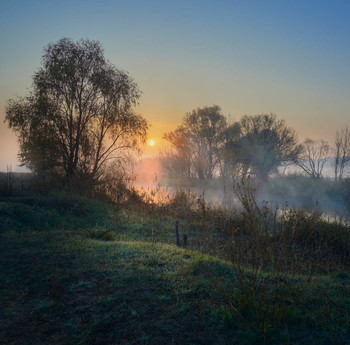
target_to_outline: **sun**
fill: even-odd
[[[154,140],[150,140],[149,143],[150,146],[154,146],[155,145],[155,141]]]

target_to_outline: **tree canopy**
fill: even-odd
[[[171,145],[172,150],[163,159],[163,165],[168,173],[179,176],[194,177],[201,179],[210,179],[214,176],[220,175],[226,177],[238,174],[250,174],[264,180],[272,173],[277,171],[277,167],[287,162],[296,162],[301,152],[302,146],[298,145],[295,131],[285,125],[284,120],[279,120],[275,114],[246,115],[239,121],[229,124],[225,116],[221,114],[221,107],[215,106],[199,108],[185,115],[181,125],[177,127],[175,131],[167,133],[163,136]]]
[[[33,88],[28,96],[10,100],[6,107],[6,122],[18,134],[20,146],[20,158],[23,164],[35,171],[55,170],[64,172],[68,179],[78,173],[96,179],[100,177],[104,167],[109,161],[123,158],[129,150],[139,150],[145,141],[148,127],[148,122],[132,110],[141,95],[137,85],[127,73],[118,69],[104,58],[104,54],[99,42],[88,40],[73,41],[66,37],[57,42],[49,44],[44,50],[42,58],[42,65],[33,77]]]
[[[203,179],[211,179],[215,170],[219,163],[219,152],[223,143],[223,132],[227,125],[225,116],[221,114],[220,106],[214,105],[209,107],[198,108],[186,114],[180,126],[179,125],[175,131],[164,134],[164,138],[173,146],[172,157],[177,159],[170,159],[169,155],[167,162],[171,162],[179,167],[182,166],[193,176]],[[176,171],[175,165],[172,170]],[[182,163],[179,158],[183,158]]]
[[[269,175],[277,170],[277,167],[286,162],[295,162],[301,151],[301,146],[297,144],[297,137],[294,130],[286,126],[284,120],[279,120],[275,114],[260,114],[256,115],[246,115],[234,126],[239,127],[239,134],[237,128],[232,132],[236,135],[228,138],[226,143],[227,159],[231,159],[234,163],[240,165],[244,174],[249,173],[262,179],[266,180]]]

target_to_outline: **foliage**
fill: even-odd
[[[87,230],[87,235],[89,238],[102,240],[107,241],[114,241],[116,238],[115,234],[109,229],[106,230],[105,228],[93,228],[95,229],[91,229]]]
[[[175,178],[185,178],[190,179],[193,175],[193,169],[191,161],[191,147],[189,141],[179,127],[175,131],[164,134],[164,139],[168,141],[171,145],[170,148],[165,149],[160,155],[161,159],[161,163],[163,168],[166,172],[168,177]]]
[[[286,126],[284,120],[278,120],[275,114],[262,114],[260,115],[245,115],[235,126],[236,128],[232,128],[233,136],[227,138],[225,148],[225,158],[232,161],[231,165],[240,165],[243,175],[250,174],[256,176],[265,181],[271,173],[276,172],[277,167],[283,163],[297,160],[301,148],[297,143],[296,135],[294,130]],[[237,133],[237,126],[239,126],[239,134]]]
[[[219,174],[223,177],[251,174],[265,181],[271,173],[277,172],[277,167],[297,160],[301,151],[301,146],[297,144],[297,138],[294,130],[286,126],[284,121],[277,119],[275,114],[246,115],[239,121],[228,125],[225,116],[221,115],[219,106],[199,108],[185,116],[182,125],[178,126],[176,130],[165,134],[164,137],[171,145],[170,149],[163,153],[162,160],[163,166],[169,177],[179,177],[196,178],[200,180],[211,179]]]
[[[132,159],[130,156],[128,160],[116,161],[108,165],[104,170],[103,174],[100,179],[98,184],[95,189],[97,195],[108,200],[117,205],[124,203],[128,199],[133,182],[135,178],[132,172]]]
[[[95,179],[99,178],[103,169],[108,161],[121,159],[128,150],[137,150],[145,140],[148,124],[143,118],[132,111],[132,106],[136,105],[140,93],[134,81],[124,72],[117,69],[104,58],[101,46],[97,41],[83,40],[76,42],[66,38],[48,45],[43,54],[42,66],[33,76],[33,90],[29,96],[9,101],[6,108],[6,120],[11,128],[18,134],[20,145],[20,158],[23,163],[36,172],[64,172],[68,179],[77,174]]]
[[[318,209],[293,208],[287,204],[282,208],[264,200],[260,206],[256,196],[256,187],[249,177],[235,183],[234,188],[235,193],[243,208],[241,212],[242,216],[242,224],[234,230],[234,238],[233,245],[238,259],[243,260],[244,264],[253,267],[263,269],[272,268],[278,272],[299,273],[304,273],[312,271],[327,271],[337,269],[338,265],[345,267],[350,264],[350,241],[348,229],[340,224],[336,223],[330,224],[323,221],[321,217],[323,213]]]
[[[198,108],[187,114],[184,118],[181,125],[174,131],[165,134],[164,137],[172,146],[173,151],[165,155],[163,159],[166,163],[165,166],[170,171],[177,171],[179,163],[187,177],[195,176],[201,180],[206,179],[212,179],[215,169],[219,165],[220,157],[219,152],[223,144],[223,132],[227,125],[226,119],[221,113],[220,106],[214,105],[210,107]]]
[[[323,268],[328,267],[336,270],[339,263],[343,260],[343,267],[348,266],[350,262],[350,241],[348,231],[341,227],[332,229],[322,229],[319,212],[306,212],[302,209],[297,210],[286,207],[278,218],[278,208],[273,209],[269,203],[265,201],[260,208],[257,201],[253,182],[249,177],[235,183],[234,188],[235,193],[242,206],[242,228],[237,228],[230,246],[232,267],[235,275],[236,285],[233,290],[219,284],[216,277],[212,276],[211,280],[224,297],[226,304],[225,317],[231,319],[236,315],[245,338],[250,338],[250,343],[265,344],[282,341],[281,328],[286,327],[289,333],[293,325],[305,322],[302,317],[301,311],[297,306],[304,303],[308,299],[306,286],[310,286],[313,272],[317,269],[318,264]],[[303,278],[299,275],[301,271],[308,274]],[[332,307],[329,312],[334,315],[335,311]],[[330,339],[326,336],[323,343]],[[330,297],[331,303],[336,304]]]

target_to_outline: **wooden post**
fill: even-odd
[[[184,234],[183,237],[183,247],[186,248],[187,244],[187,240],[188,238],[186,234]]]
[[[179,246],[180,246],[180,242],[179,229],[179,221],[177,220],[175,225],[176,241],[176,245]]]

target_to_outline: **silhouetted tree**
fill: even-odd
[[[277,167],[283,163],[289,161],[295,161],[300,153],[301,147],[297,143],[297,138],[294,130],[286,126],[284,120],[278,120],[275,114],[262,114],[260,115],[245,115],[231,130],[233,134],[232,138],[228,137],[225,146],[225,155],[226,159],[230,160],[232,165],[238,166],[242,174],[251,174],[265,181],[271,173],[277,171]]]
[[[335,176],[335,180],[342,180],[345,167],[350,161],[350,132],[348,128],[344,128],[341,132],[337,132],[334,145],[335,147],[334,170]]]
[[[220,151],[220,170],[221,176],[225,178],[234,176],[239,175],[242,171],[242,166],[237,159],[238,157],[235,156],[235,152],[236,152],[240,149],[241,129],[239,123],[235,122],[227,126],[223,133],[223,139],[224,143],[222,148]]]
[[[148,124],[143,118],[133,112],[132,107],[136,105],[140,93],[136,84],[126,73],[116,68],[104,58],[103,50],[97,41],[83,40],[77,42],[64,38],[55,43],[49,44],[44,51],[41,68],[33,75],[33,89],[29,96],[9,101],[6,108],[6,120],[11,128],[18,134],[20,146],[20,160],[31,169],[38,171],[53,169],[64,170],[68,180],[78,172],[94,179],[98,179],[104,167],[110,160],[121,159],[128,150],[139,150],[141,144],[145,141]]]
[[[183,178],[193,178],[193,170],[191,162],[191,149],[189,141],[182,131],[179,128],[174,131],[164,134],[163,138],[171,144],[169,148],[165,149],[161,154],[161,163],[168,176],[174,178],[178,177]]]
[[[189,158],[191,166],[190,169],[197,178],[201,179],[211,179],[218,165],[220,158],[219,152],[223,144],[223,132],[226,128],[227,124],[225,116],[221,114],[221,110],[219,106],[215,105],[210,107],[198,108],[186,114],[180,126],[173,132],[165,133],[164,138],[169,141],[173,148],[177,153],[176,157],[182,157],[187,161]],[[186,146],[186,155],[182,156],[183,151]]]
[[[308,138],[303,142],[302,151],[300,157],[301,158],[297,161],[297,165],[302,168],[305,173],[310,176],[314,178],[319,178],[322,176],[322,172],[325,164],[329,158],[330,148],[329,144],[323,140],[313,140]]]

